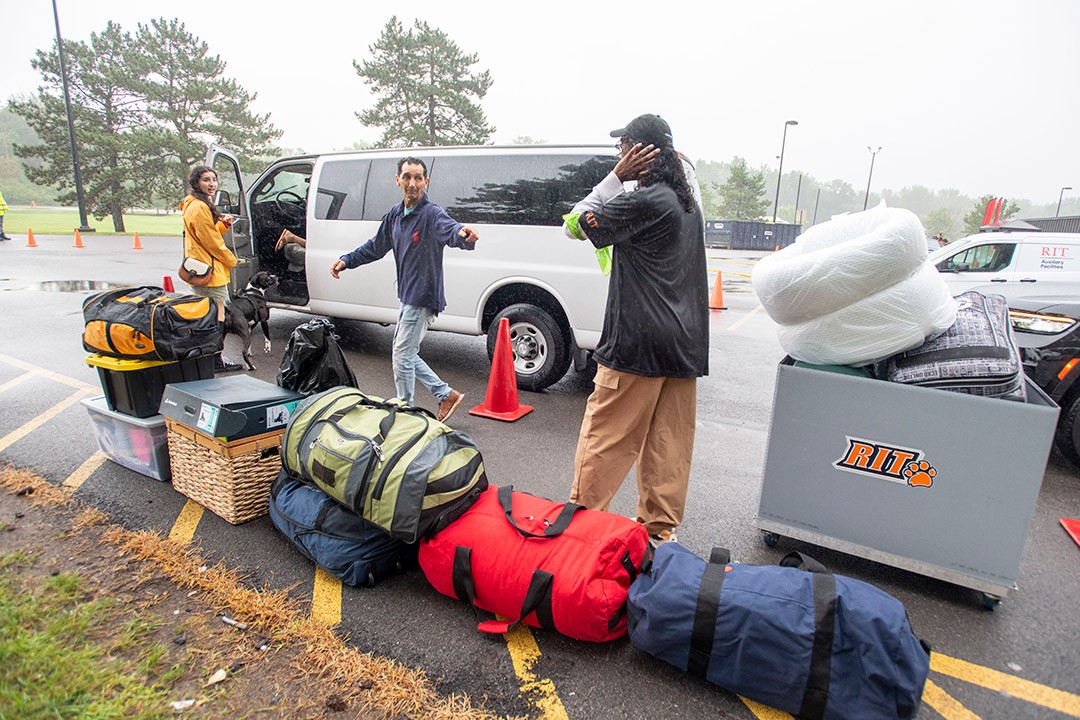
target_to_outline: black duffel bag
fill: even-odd
[[[142,286],[107,290],[87,298],[83,303],[84,322],[83,345],[86,351],[124,359],[171,362],[200,357],[221,351],[223,342],[217,319],[217,303],[212,299],[192,294],[169,293],[158,287]]]

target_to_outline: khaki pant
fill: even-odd
[[[650,535],[675,528],[682,522],[689,478],[696,422],[696,378],[647,377],[616,371],[600,364],[596,374],[594,391],[589,397],[580,432],[575,459],[575,477],[570,500],[591,509],[605,510],[636,461],[638,489],[637,520],[645,525]]]

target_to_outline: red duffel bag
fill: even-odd
[[[579,505],[558,503],[521,492],[513,492],[511,486],[490,486],[460,518],[419,546],[419,562],[429,582],[442,594],[467,601],[475,607],[512,620],[487,620],[477,627],[481,632],[504,633],[518,623],[555,630],[575,639],[599,642],[613,640],[626,634],[626,599],[629,586],[640,572],[649,550],[647,532],[641,524],[620,515],[584,509]]]

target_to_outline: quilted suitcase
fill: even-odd
[[[269,510],[272,523],[298,550],[330,574],[346,584],[356,586],[373,586],[379,579],[402,571],[416,561],[416,547],[390,537],[386,532],[356,515],[321,491],[289,475],[283,468],[271,488]]]
[[[942,334],[913,349],[889,358],[885,376],[889,381],[984,396],[1024,401],[1026,397],[1022,366],[1012,333],[1005,297],[998,295],[969,291],[956,296],[957,318],[953,325]]]
[[[929,668],[929,647],[913,634],[903,604],[880,589],[855,579],[829,574],[819,563],[797,553],[790,554],[779,567],[730,563],[726,550],[714,550],[709,563],[674,542],[658,547],[651,570],[633,583],[628,596],[630,640],[638,649],[729,691],[806,720],[905,720],[916,717]]]
[[[428,581],[442,594],[469,602],[474,607],[512,620],[486,620],[479,625],[480,632],[504,633],[519,622],[556,631],[575,639],[597,642],[613,640],[626,634],[626,592],[648,556],[648,535],[643,525],[621,515],[585,509],[578,505],[551,501],[524,493],[513,493],[511,486],[489,487],[463,516],[436,535],[421,542],[418,559]]]

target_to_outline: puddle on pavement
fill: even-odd
[[[66,281],[50,281],[30,284],[21,288],[4,288],[9,290],[22,289],[30,289],[48,292],[67,292],[71,293],[103,290],[125,286],[121,284],[103,281],[71,280]]]

